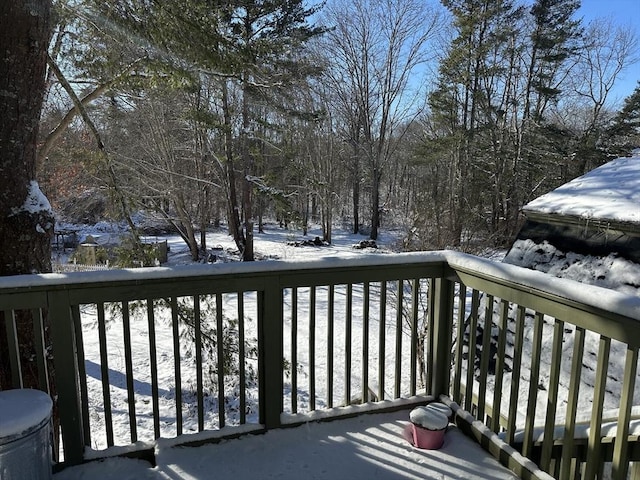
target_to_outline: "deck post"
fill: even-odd
[[[259,405],[260,422],[267,429],[277,428],[281,426],[280,416],[283,409],[283,295],[278,279],[271,278],[263,291],[258,292],[258,349],[259,363],[258,367],[260,400]]]
[[[448,395],[450,384],[451,352],[452,331],[453,325],[454,290],[452,281],[442,278],[438,278],[432,283],[433,287],[433,302],[429,303],[433,307],[429,313],[430,317],[430,325],[433,331],[429,332],[431,349],[428,355],[428,368],[432,371],[430,387],[430,394],[437,398],[441,395]]]
[[[82,413],[78,374],[77,351],[74,332],[74,322],[69,298],[68,291],[53,291],[48,293],[48,301],[49,309],[48,314],[51,318],[51,330],[55,371],[54,375],[58,398],[57,403],[63,436],[64,456],[64,463],[71,465],[82,464],[85,445]]]

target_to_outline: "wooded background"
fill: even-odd
[[[54,21],[37,168],[39,183],[58,213],[77,218],[77,211],[127,219],[135,229],[134,212],[144,209],[158,213],[183,237],[196,261],[206,250],[205,230],[224,221],[245,261],[253,259],[253,238],[267,218],[303,232],[312,221],[321,223],[325,240],[330,242],[332,225],[340,224],[376,239],[381,226],[402,229],[405,249],[474,248],[509,244],[521,224],[520,208],[528,201],[639,145],[640,88],[618,105],[612,102],[612,90],[624,70],[638,60],[638,40],[632,30],[606,19],[582,22],[579,1],[419,0],[333,0],[316,5],[296,0],[229,1],[191,0],[59,0],[54,3]]]

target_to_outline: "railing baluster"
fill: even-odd
[[[201,324],[202,320],[201,316],[200,297],[199,295],[193,295],[194,333],[195,352],[196,366],[196,380],[197,402],[198,431],[204,431],[204,399],[203,376],[202,342],[202,337]]]
[[[175,390],[176,422],[176,434],[181,436],[183,427],[182,410],[182,392],[181,369],[180,339],[178,303],[176,297],[171,297],[170,301],[172,321],[173,344],[174,366]]]
[[[410,323],[411,333],[410,356],[410,395],[415,396],[417,392],[417,366],[418,324],[418,313],[420,289],[420,281],[417,277],[412,280],[411,291],[411,316]]]
[[[157,359],[157,349],[155,327],[155,319],[154,300],[151,298],[147,298],[146,302],[147,312],[147,318],[149,342],[149,355],[151,380],[152,402],[154,429],[154,438],[156,439],[160,438],[160,425],[159,402],[158,368]]]
[[[125,356],[126,381],[129,416],[130,434],[131,442],[133,443],[137,442],[137,426],[135,406],[135,396],[133,372],[131,337],[130,321],[129,302],[122,302],[123,333]]]
[[[36,360],[38,375],[38,381],[39,389],[50,394],[49,375],[46,354],[46,348],[44,336],[44,322],[42,309],[37,308],[32,310],[32,314],[34,329],[34,340]]]
[[[386,347],[385,343],[386,335],[386,314],[387,292],[387,284],[385,280],[380,283],[379,323],[378,337],[378,400],[381,401],[385,399],[385,385],[386,363]]]
[[[395,360],[396,369],[395,374],[394,398],[401,398],[402,361],[402,332],[404,293],[404,284],[403,280],[398,280],[397,284],[396,329],[396,337]]]
[[[312,411],[316,409],[316,404],[315,365],[315,340],[316,318],[316,287],[311,285],[310,290],[309,313],[309,396],[310,410]]]
[[[479,291],[473,288],[472,293],[472,299],[468,335],[468,344],[467,367],[465,393],[465,408],[467,411],[471,411],[473,406],[473,390],[475,366],[476,348],[475,349],[476,341],[479,303]]]
[[[366,404],[369,400],[369,384],[368,386],[369,366],[368,362],[369,356],[369,323],[370,301],[370,282],[364,282],[363,287],[363,328],[362,351],[362,402]]]
[[[84,344],[82,330],[81,318],[79,305],[74,305],[70,307],[74,330],[75,344],[78,369],[78,380],[80,391],[80,397],[82,400],[82,411],[85,446],[91,446],[91,433],[89,414],[89,406],[88,397],[87,378],[84,349]],[[37,313],[37,310],[32,313]]]
[[[491,428],[495,433],[499,432],[501,425],[502,390],[503,386],[507,330],[507,323],[509,311],[509,302],[501,299],[499,309],[499,318],[497,346],[495,370],[495,377],[492,413],[492,419]]]
[[[224,366],[224,332],[223,315],[222,294],[218,292],[215,297],[216,303],[216,320],[217,364],[217,379],[218,401],[218,422],[219,428],[223,428],[225,425],[225,400],[224,379],[225,375]]]
[[[540,467],[549,473],[552,473],[551,466],[551,460],[552,449],[554,442],[554,433],[556,421],[556,415],[558,394],[560,381],[560,371],[562,355],[562,348],[564,332],[564,322],[560,320],[556,319],[554,325],[552,348],[547,407],[541,459]]]
[[[535,416],[537,400],[540,368],[541,349],[541,345],[544,321],[544,316],[541,312],[536,312],[534,318],[534,330],[532,344],[531,365],[529,383],[529,391],[527,404],[523,446],[523,455],[528,457],[531,453],[533,445],[533,432],[535,424]]]
[[[353,286],[350,282],[346,287],[345,330],[345,370],[344,379],[345,387],[344,404],[348,406],[351,402],[351,380],[352,358],[352,332],[353,310]]]
[[[13,388],[23,388],[23,381],[21,368],[20,353],[17,335],[16,314],[15,310],[5,311],[4,314],[7,327],[6,328],[6,332],[8,345],[10,365],[11,370],[12,384]]]
[[[627,472],[629,467],[629,463],[627,459],[628,447],[628,441],[630,414],[634,399],[634,393],[637,370],[638,358],[638,347],[628,347],[626,352],[625,361],[625,368],[624,372],[619,411],[618,425],[617,429],[612,462],[612,476],[613,480],[622,480],[627,478]]]
[[[434,343],[434,334],[436,319],[435,310],[437,301],[435,291],[435,284],[433,279],[429,278],[427,281],[427,327],[427,338],[425,339],[426,347],[426,366],[427,372],[426,379],[427,393],[433,396],[434,368],[434,363],[435,359],[434,352],[435,348]]]
[[[512,445],[514,442],[514,438],[517,422],[518,403],[519,397],[520,378],[522,363],[524,332],[524,322],[526,313],[526,309],[522,306],[518,306],[516,316],[513,363],[512,368],[510,398],[508,420],[506,432],[506,443]]]
[[[97,311],[100,352],[101,375],[103,398],[104,412],[107,443],[109,447],[114,445],[114,439],[112,415],[110,388],[107,342],[106,335],[106,324],[104,303],[98,303],[96,306]]]
[[[298,302],[297,287],[293,287],[291,290],[291,364],[291,405],[292,413],[297,413],[297,396],[298,392],[297,381],[297,344]]]
[[[588,442],[588,455],[586,461],[584,480],[595,479],[601,467],[601,438],[602,416],[607,375],[611,340],[607,337],[601,336],[600,338],[595,379],[594,393]]]
[[[194,337],[196,353],[196,399],[198,414],[198,431],[201,432],[204,428],[204,390],[202,374],[204,367],[202,363],[202,318],[200,312],[200,295],[193,295],[193,315]]]
[[[238,340],[239,344],[238,360],[239,364],[240,401],[240,424],[246,424],[246,390],[245,339],[244,301],[244,292],[237,292],[237,304],[238,322],[239,336]],[[293,355],[292,368],[292,375],[295,380],[297,371],[296,366],[295,355]],[[292,399],[297,397],[297,387],[294,380],[292,383]],[[295,287],[292,291],[296,292]],[[292,326],[293,331],[295,331]],[[296,299],[297,302],[297,294]]]
[[[571,372],[569,389],[567,399],[567,405],[565,417],[565,432],[564,436],[560,472],[560,478],[573,478],[575,473],[571,470],[575,468],[575,462],[572,458],[572,453],[575,443],[574,435],[575,435],[576,418],[578,407],[578,400],[580,388],[585,340],[585,329],[577,326],[575,330],[572,357]]]
[[[328,288],[327,323],[327,387],[326,385],[327,393],[327,404],[329,408],[333,408],[333,392],[334,344],[334,313],[335,291],[335,285],[329,285]]]
[[[493,295],[485,295],[485,311],[482,338],[482,350],[480,358],[480,371],[479,380],[478,403],[477,418],[484,423],[485,412],[487,379],[490,355],[490,347],[494,300]]]
[[[458,302],[457,329],[456,343],[455,360],[455,370],[453,386],[453,401],[460,403],[460,398],[462,373],[464,338],[465,315],[466,311],[466,285],[459,283]]]

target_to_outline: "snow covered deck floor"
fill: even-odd
[[[74,480],[81,479],[104,480],[155,479],[170,480],[263,479],[372,479],[514,479],[518,477],[503,467],[477,444],[453,426],[449,427],[443,447],[438,450],[422,450],[412,447],[404,437],[408,422],[409,411],[363,415],[353,418],[321,423],[310,423],[296,428],[272,430],[263,435],[251,435],[217,444],[193,447],[160,448],[156,455],[157,467],[151,468],[143,461],[120,458],[69,468],[55,475],[53,480]]]

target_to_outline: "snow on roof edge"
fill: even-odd
[[[570,215],[587,219],[598,219],[625,222],[640,223],[640,149],[636,149],[631,157],[621,157],[613,160],[533,200],[523,207],[523,213],[536,212],[546,214]]]

